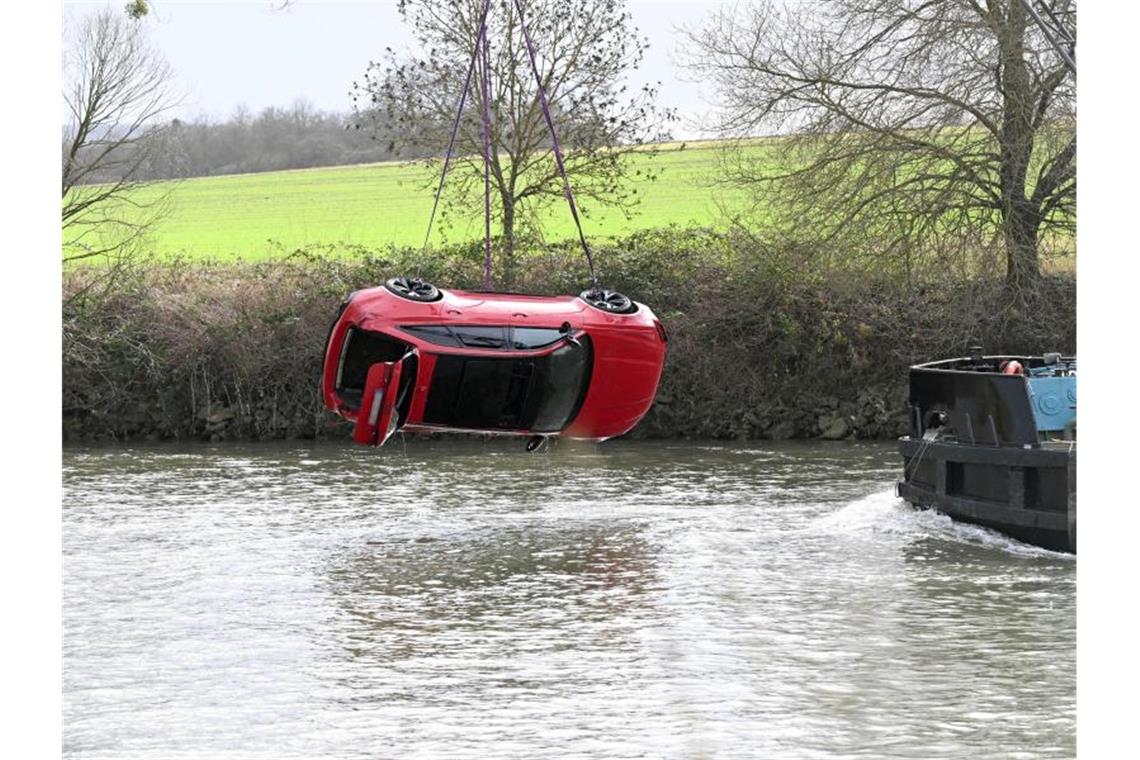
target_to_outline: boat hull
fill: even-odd
[[[909,436],[899,439],[899,451],[904,461],[904,477],[897,485],[897,495],[916,507],[937,509],[953,518],[994,529],[1021,541],[1056,551],[1076,553],[1076,441],[1045,443],[1035,447],[982,446],[942,441],[929,441]]]

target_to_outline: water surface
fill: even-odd
[[[898,467],[892,446],[876,444],[745,445],[612,443],[527,455],[518,443],[396,443],[380,451],[334,446],[218,446],[70,449],[64,453],[64,734],[66,755],[78,758],[676,757],[1069,758],[1075,750],[1075,561],[931,513],[912,511],[891,494]]]

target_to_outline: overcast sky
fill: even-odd
[[[152,37],[175,70],[186,97],[182,115],[224,117],[242,103],[256,111],[271,105],[286,106],[302,97],[321,110],[346,111],[352,106],[348,93],[352,83],[388,45],[399,51],[408,47],[411,38],[397,11],[395,0],[300,0],[284,10],[276,10],[280,4],[262,0],[188,1],[152,0]],[[677,108],[684,121],[673,130],[678,138],[696,137],[703,132],[696,123],[709,109],[710,91],[686,79],[677,63],[677,27],[698,25],[703,16],[727,0],[666,1],[658,0],[628,0],[636,26],[651,40],[641,71],[631,76],[631,84],[661,81],[661,104]],[[100,6],[105,2],[65,2],[65,20]],[[112,3],[118,9],[125,0]]]

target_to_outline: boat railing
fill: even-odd
[[[911,367],[910,379],[911,435],[916,438],[936,436],[974,445],[1036,447],[1057,433],[1070,438],[1075,430],[1076,408],[1075,360],[1049,357],[1050,363],[1044,363],[1040,357],[979,357],[975,359],[948,360]],[[1028,374],[1004,374],[996,370],[1002,360],[1023,359]]]

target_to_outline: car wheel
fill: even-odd
[[[632,300],[619,292],[600,289],[591,289],[581,293],[580,298],[599,310],[615,314],[628,314],[636,311],[636,306]]]
[[[385,283],[385,287],[394,294],[405,299],[420,302],[431,302],[441,299],[442,295],[438,288],[431,284],[418,278],[399,277],[390,279]]]

